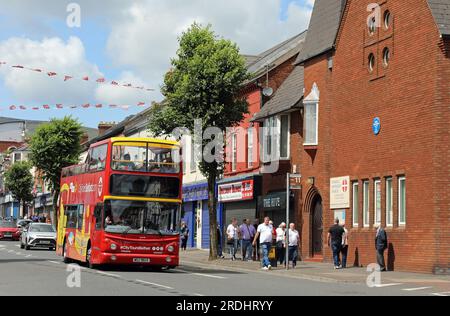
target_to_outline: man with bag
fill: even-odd
[[[238,247],[239,239],[239,233],[238,222],[236,218],[233,218],[230,225],[228,226],[227,231],[227,244],[229,248],[229,251],[232,262],[236,260],[236,255]]]

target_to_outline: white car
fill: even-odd
[[[56,250],[56,246],[57,234],[55,229],[52,225],[48,224],[38,223],[30,223],[23,231],[21,237],[21,241],[20,248],[28,250],[33,247],[46,248],[52,250]]]

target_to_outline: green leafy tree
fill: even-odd
[[[195,22],[179,39],[179,47],[176,58],[172,59],[172,69],[166,74],[162,90],[165,100],[156,106],[150,118],[150,131],[156,135],[169,135],[176,128],[186,128],[193,132],[196,119],[202,119],[202,131],[209,127],[214,127],[220,129],[222,138],[227,128],[235,126],[241,122],[248,111],[247,101],[239,93],[244,82],[249,79],[244,59],[240,54],[237,45],[228,40],[220,38],[211,30],[211,26],[203,27]],[[218,160],[206,162],[203,158],[199,163],[199,168],[208,181],[209,199],[208,203],[210,223],[210,260],[217,260],[217,223],[216,219],[217,199],[215,195],[215,189],[216,181],[223,172],[223,161]],[[223,156],[223,147],[219,150],[215,149],[211,150],[212,155]],[[209,141],[205,139],[200,140],[196,139],[196,143],[205,148]]]
[[[19,162],[14,164],[6,171],[5,176],[5,184],[6,188],[10,191],[12,195],[15,200],[19,201],[19,204],[23,206],[24,214],[27,214],[27,204],[33,200],[32,190],[33,186],[33,177],[30,171],[31,167],[31,164],[27,162]]]
[[[31,154],[30,159],[34,166],[39,170],[43,172],[43,177],[50,189],[53,196],[53,219],[56,224],[57,218],[57,210],[58,198],[60,191],[60,182],[61,172],[63,168],[79,163],[79,159],[81,152],[81,140],[83,133],[82,128],[78,121],[69,116],[62,119],[52,119],[49,123],[39,126],[35,133],[32,137],[30,143]]]

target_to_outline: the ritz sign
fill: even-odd
[[[273,198],[268,198],[264,199],[263,204],[264,202],[264,208],[281,208],[281,198],[279,197],[275,197]]]

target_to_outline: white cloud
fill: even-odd
[[[85,75],[97,77],[102,75],[96,66],[86,61],[84,47],[80,39],[76,37],[70,37],[67,42],[57,38],[46,38],[41,41],[34,41],[22,38],[11,38],[0,43],[0,55],[3,61],[7,61],[9,65],[3,65],[0,69],[0,74],[3,78],[6,86],[18,102],[44,102],[48,103],[69,102],[86,102],[93,93],[95,88],[88,83],[80,80],[63,81],[65,75],[71,75],[80,79]],[[21,65],[32,68],[38,68],[45,71],[41,73],[26,70],[10,68],[14,65]],[[50,77],[45,74],[50,71],[58,73],[58,77]]]
[[[288,7],[286,19],[280,20],[281,0],[223,0],[219,1],[205,0],[136,0],[132,1],[110,0],[106,5],[104,1],[75,0],[81,7],[81,24],[83,28],[88,19],[94,18],[110,28],[106,51],[113,65],[124,71],[119,78],[114,79],[140,83],[158,90],[164,75],[170,65],[170,58],[176,54],[178,36],[195,21],[205,24],[211,23],[216,33],[237,43],[244,54],[257,54],[306,29],[314,0],[306,0],[305,6],[299,6],[297,2],[292,2]],[[41,74],[0,70],[0,76],[4,77],[5,85],[19,102],[92,102],[96,100],[103,103],[131,103],[140,102],[144,98],[158,97],[158,93],[142,95],[138,90],[105,86],[97,86],[83,82],[64,83],[54,78],[43,78]],[[79,75],[102,76],[96,65],[87,61],[83,44],[79,38],[73,37],[66,42],[56,37],[36,41],[23,38],[12,38],[0,43],[0,55],[2,59],[35,67],[46,67],[53,71]],[[43,35],[57,34],[56,30],[52,30],[47,22],[54,20],[65,21],[67,16],[66,7],[72,0],[56,0],[36,1],[18,0],[12,1],[0,0],[0,7],[10,21],[39,38]]]
[[[96,100],[100,103],[105,104],[126,105],[135,105],[139,102],[144,102],[148,104],[152,101],[151,97],[156,93],[152,92],[146,91],[130,88],[124,87],[113,86],[109,84],[99,85],[96,91]],[[140,78],[136,76],[131,72],[123,72],[119,78],[118,78],[122,84],[126,84],[131,83],[137,87],[141,86],[145,86],[145,82]]]
[[[234,41],[240,46],[242,54],[257,54],[286,39],[299,33],[307,28],[312,7],[301,7],[294,3],[289,4],[286,20],[280,21],[280,0],[234,0],[220,1],[198,0],[174,0],[168,1],[150,0],[132,4],[112,26],[112,30],[108,42],[108,53],[117,66],[130,67],[138,74],[156,86],[162,81],[163,75],[169,66],[170,58],[174,56],[177,48],[177,36],[195,21],[205,24],[211,23],[217,34]]]

